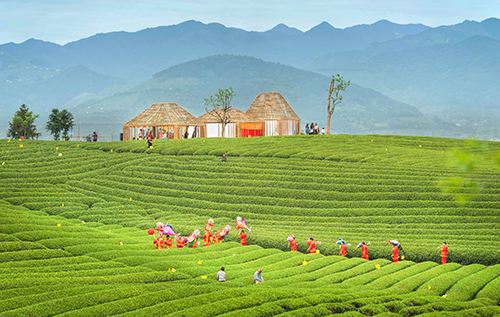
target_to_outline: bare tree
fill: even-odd
[[[230,121],[230,112],[231,107],[230,103],[235,95],[231,87],[228,89],[219,89],[218,93],[205,100],[205,110],[213,116],[217,118],[218,123],[220,123],[222,127],[222,132],[221,136],[224,137],[224,134],[226,126]]]
[[[350,80],[344,83],[344,79],[338,73],[336,76],[332,76],[332,78],[329,90],[328,99],[328,106],[327,111],[328,109],[327,126],[327,134],[330,135],[330,121],[336,105],[342,102],[342,95],[340,95],[340,91],[345,91],[350,84]],[[334,83],[337,82],[337,84]]]

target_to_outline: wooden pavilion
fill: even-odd
[[[224,133],[224,137],[230,138],[239,137],[248,137],[263,136],[263,122],[260,120],[249,116],[242,111],[234,108],[230,108],[229,111],[230,122],[226,126]],[[222,110],[217,108],[197,118],[205,124],[205,137],[222,137],[222,125],[219,121],[214,111],[221,112]]]
[[[138,115],[123,125],[123,140],[143,139],[146,135],[147,131],[151,131],[155,139],[164,138],[170,138],[177,139],[185,137],[187,132],[188,138],[197,137],[204,137],[204,132],[203,130],[204,124],[187,111],[175,103],[154,103]]]
[[[263,122],[263,136],[292,135],[300,134],[300,119],[280,93],[272,92],[270,93],[260,93],[255,99],[246,112],[246,114]]]

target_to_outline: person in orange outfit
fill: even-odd
[[[214,230],[212,237],[213,244],[217,244],[221,241],[219,241],[219,237],[218,232]]]
[[[292,241],[289,241],[290,247],[291,247],[291,251],[293,252],[297,251],[297,245],[296,241],[294,237],[292,237]]]
[[[172,249],[173,240],[172,239],[169,235],[166,235],[165,242],[164,240],[165,248],[168,249]]]
[[[157,249],[163,249],[164,241],[160,238],[155,238],[153,242],[155,244],[156,244]]]
[[[361,247],[361,258],[368,260],[369,260],[368,251],[368,250],[367,246],[365,242],[361,242],[362,246]]]
[[[211,235],[210,231],[205,231],[205,233],[203,237],[204,239],[204,246],[210,246],[211,242],[211,238],[212,234]]]
[[[398,246],[394,245],[393,244],[392,257],[394,264],[395,262],[399,262]]]
[[[441,264],[446,264],[447,258],[448,249],[447,244],[446,242],[443,242],[443,245],[440,247],[441,251]]]
[[[176,236],[175,239],[176,243],[176,247],[178,248],[182,248],[188,243],[185,240],[185,238],[181,236]]]
[[[309,251],[311,253],[316,253],[316,243],[312,237],[307,241],[307,245],[309,245],[309,248],[305,251]]]
[[[343,257],[346,257],[347,253],[347,248],[346,244],[342,241],[341,240],[340,246],[340,250],[339,255]]]
[[[241,240],[241,242],[240,242],[242,246],[246,246],[247,244],[247,236],[245,232],[243,231],[245,230],[240,230],[240,231],[238,235],[238,236]]]

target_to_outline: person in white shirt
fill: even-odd
[[[218,272],[216,277],[219,282],[225,282],[226,280],[226,273],[224,272],[225,268],[223,267],[220,268],[222,269]]]
[[[255,284],[259,283],[264,282],[264,281],[261,274],[262,273],[262,269],[258,269],[254,274],[254,284]]]

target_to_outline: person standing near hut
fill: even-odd
[[[440,248],[441,252],[441,264],[446,264],[447,258],[448,249],[447,244],[446,242],[443,242],[443,244]]]
[[[309,124],[306,124],[305,129],[305,134],[308,135],[309,133],[309,129],[310,131],[309,126]]]
[[[151,148],[152,148],[152,137],[151,139],[148,135],[147,141],[147,145],[148,149]]]

